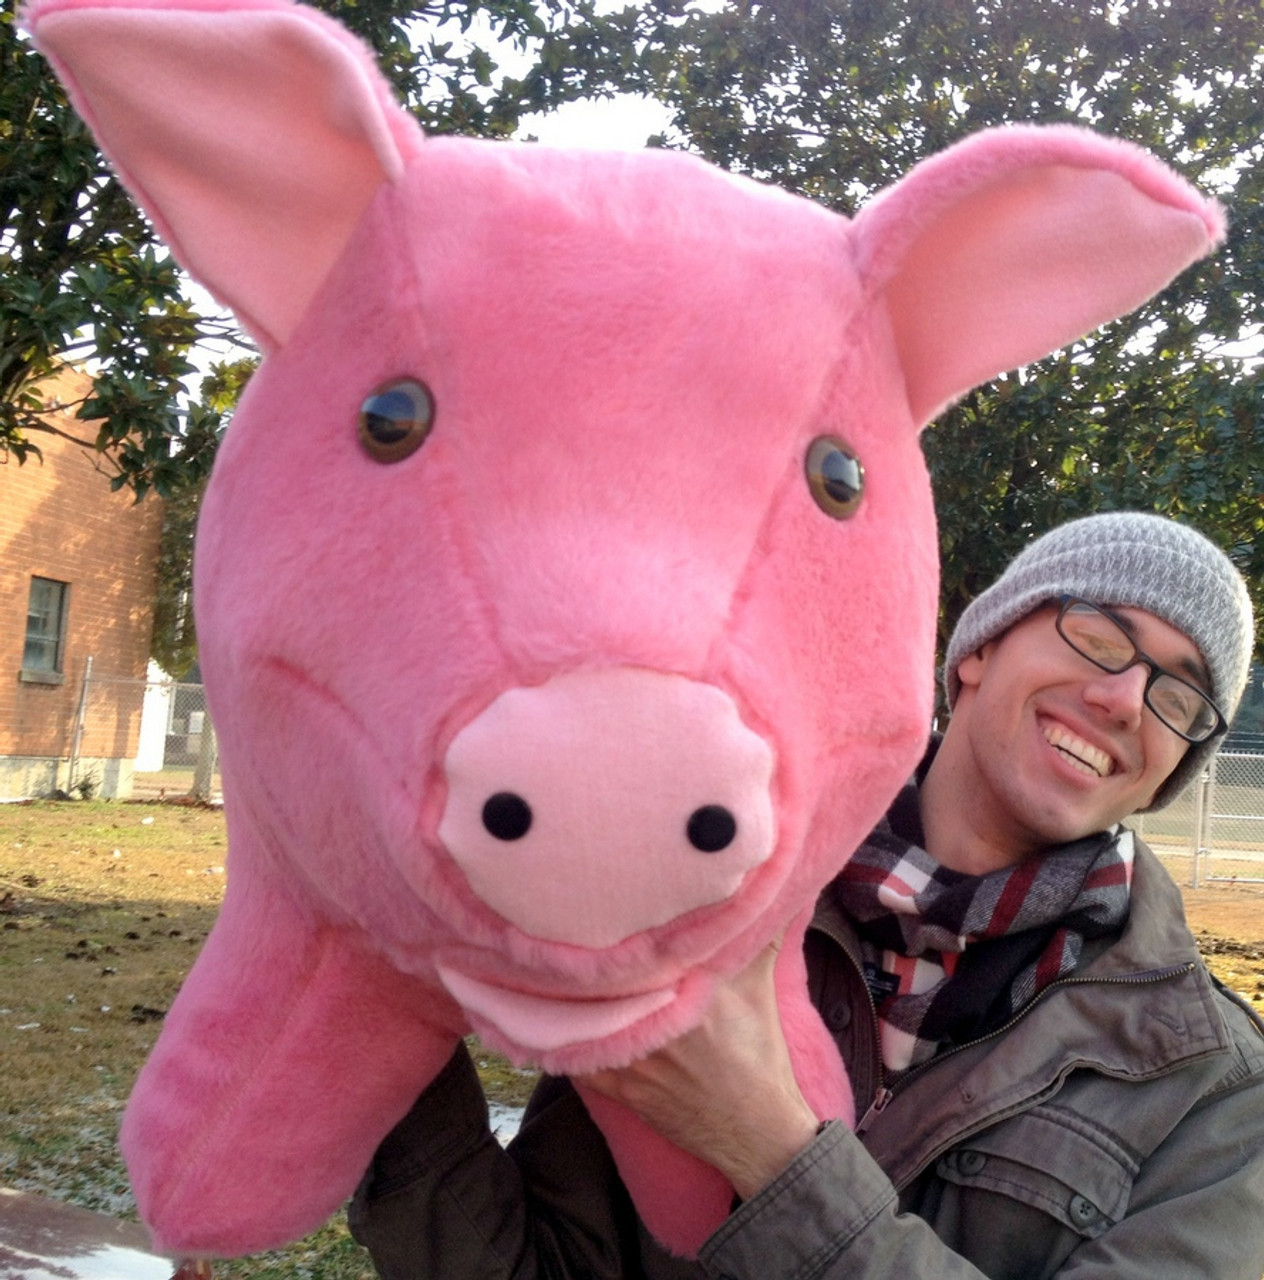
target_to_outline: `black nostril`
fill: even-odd
[[[694,811],[687,823],[687,836],[692,846],[705,853],[719,852],[731,844],[737,833],[737,821],[728,809],[719,805],[705,805]]]
[[[518,795],[508,792],[493,794],[483,805],[482,819],[485,829],[494,837],[503,841],[516,841],[526,835],[532,825],[533,815],[530,806]]]

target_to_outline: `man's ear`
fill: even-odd
[[[963,690],[977,688],[981,681],[983,672],[988,656],[995,645],[995,640],[990,640],[963,658],[958,665],[957,675]]]

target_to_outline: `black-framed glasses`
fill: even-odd
[[[1193,683],[1161,667],[1152,657],[1140,650],[1121,622],[1106,610],[1081,598],[1065,595],[1061,598],[1056,625],[1058,633],[1071,648],[1102,670],[1116,675],[1138,664],[1146,666],[1150,674],[1144,689],[1144,702],[1161,722],[1180,737],[1191,743],[1202,743],[1227,727],[1227,722],[1211,698]]]

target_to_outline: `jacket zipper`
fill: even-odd
[[[1113,985],[1138,986],[1158,984],[1191,972],[1197,967],[1193,960],[1181,964],[1124,977],[1089,978],[1072,976],[1054,981],[1040,991],[1006,1023],[985,1035],[943,1051],[905,1074],[897,1085],[902,1090],[928,1069],[953,1054],[988,1042],[1006,1033],[1057,988],[1073,986]],[[1000,1117],[994,1115],[985,1123],[966,1128],[950,1136],[928,1155],[921,1167],[926,1168],[956,1144]],[[1056,1082],[1050,1082],[1042,1092],[1031,1096],[1023,1106],[1054,1093]],[[878,1114],[895,1096],[897,1090],[891,1090],[877,1113],[871,1107],[865,1118]],[[1008,1114],[1021,1110],[1021,1106],[1011,1107]],[[896,1188],[901,1191],[907,1180]]]
[[[1072,975],[1055,980],[1042,989],[1003,1025],[984,1035],[945,1050],[906,1073],[899,1083],[901,1089],[931,1066],[959,1052],[988,1042],[1006,1033],[1022,1020],[1040,1003],[1057,989],[1073,986],[1118,985],[1131,986],[1152,985],[1191,973],[1196,967],[1196,961],[1190,960],[1181,964],[1131,975],[1115,977],[1086,977]]]
[[[862,1137],[867,1131],[873,1122],[886,1108],[895,1095],[893,1091],[884,1085],[879,1085],[868,1108],[862,1117],[857,1121],[854,1131],[857,1137]]]
[[[900,1091],[927,1069],[954,1054],[990,1041],[1006,1033],[1056,989],[1079,985],[1148,985],[1166,981],[1192,972],[1197,965],[1194,960],[1143,973],[1117,977],[1086,977],[1071,975],[1048,984],[1004,1024],[985,1035],[945,1050],[906,1073],[895,1088],[885,1083],[885,1070],[881,1055],[881,1031],[876,1006],[860,965],[852,954],[846,941],[827,925],[814,922],[812,926],[837,944],[856,973],[865,992],[874,1034],[878,1086],[867,1109],[857,1122],[853,1131],[858,1137],[862,1137]]]

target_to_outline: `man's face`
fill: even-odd
[[[1149,672],[1143,663],[1115,675],[1102,671],[1072,649],[1055,630],[1056,604],[1037,610],[959,665],[962,688],[953,712],[953,727],[968,736],[969,757],[978,773],[979,793],[965,802],[992,806],[990,826],[1014,845],[1018,856],[1098,831],[1147,806],[1189,748],[1186,742],[1162,723],[1145,704],[1143,695]],[[1195,644],[1174,627],[1141,609],[1111,609],[1128,627],[1137,646],[1165,668],[1191,679],[1192,670],[1206,671]],[[1209,690],[1205,675],[1199,686]]]

